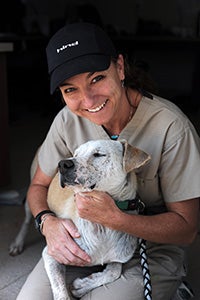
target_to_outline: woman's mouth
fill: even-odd
[[[97,107],[92,109],[87,109],[88,112],[94,113],[98,112],[104,108],[108,100],[108,98],[106,101]]]

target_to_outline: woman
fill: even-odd
[[[147,250],[154,300],[163,300],[172,299],[185,273],[184,262],[184,248],[194,240],[197,230],[200,189],[199,183],[200,171],[200,149],[199,138],[193,126],[184,114],[173,104],[166,100],[149,93],[148,86],[140,85],[140,78],[133,79],[125,67],[123,55],[117,53],[111,41],[103,31],[93,24],[79,23],[68,25],[59,30],[51,39],[47,47],[47,57],[50,77],[51,93],[59,89],[66,105],[57,115],[39,152],[38,159],[39,165],[28,190],[28,201],[38,226],[43,222],[42,233],[46,239],[49,253],[60,263],[70,265],[67,269],[66,279],[69,284],[74,278],[91,273],[91,267],[86,267],[91,258],[75,244],[72,238],[80,236],[72,221],[57,218],[50,212],[46,201],[48,188],[57,169],[58,162],[62,159],[73,155],[74,151],[80,144],[93,139],[125,139],[131,144],[143,150],[151,155],[151,162],[137,172],[139,190],[139,194],[146,207],[147,215],[129,215],[119,209],[109,195],[95,191],[91,194],[97,201],[93,201],[93,205],[86,195],[76,195],[76,201],[79,213],[81,217],[100,224],[135,235],[147,241]],[[137,282],[142,276],[139,260],[137,256],[124,265],[122,277],[107,286],[101,286],[85,296],[81,299],[114,299],[139,300],[143,299],[143,286]],[[51,288],[41,260],[28,278],[17,299],[52,299]]]

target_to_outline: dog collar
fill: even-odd
[[[137,194],[136,197],[136,198],[131,200],[119,201],[117,201],[115,202],[118,208],[121,210],[125,211],[136,210],[141,213],[144,211],[145,207],[145,205],[141,200]]]

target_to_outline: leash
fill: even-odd
[[[146,240],[139,238],[139,246],[140,262],[142,270],[143,275],[144,291],[144,300],[152,300],[152,289],[151,282],[150,273],[147,256],[146,249]],[[145,209],[145,205],[141,200],[139,197],[139,195],[137,195],[137,209],[139,214],[144,214]]]
[[[142,269],[143,276],[144,288],[144,299],[147,300],[152,300],[152,288],[151,283],[150,274],[147,257],[146,250],[146,241],[143,239],[139,239],[139,245],[140,261]]]
[[[152,300],[152,289],[151,282],[150,273],[147,256],[146,249],[146,240],[139,238],[139,246],[140,262],[142,270],[143,275],[144,291],[144,300]],[[138,194],[136,198],[137,204],[137,209],[139,214],[144,214],[145,209],[145,205],[141,200],[139,197],[139,195]]]
[[[139,239],[139,246],[140,262],[142,270],[143,275],[144,291],[144,300],[152,300],[152,289],[150,275],[146,250],[146,241],[143,239]],[[122,210],[137,210],[139,214],[143,214],[145,209],[145,205],[140,199],[138,194],[137,194],[135,199],[131,200],[121,201],[119,201],[115,204]]]

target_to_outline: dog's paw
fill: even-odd
[[[67,295],[61,295],[55,296],[54,294],[54,299],[57,300],[71,300],[71,298]]]
[[[54,299],[57,300],[71,300],[71,298],[67,295],[57,295],[55,296],[54,294]]]
[[[16,241],[15,241],[13,242],[12,242],[9,248],[9,255],[12,256],[16,256],[22,253],[24,249],[24,243],[16,243]]]
[[[73,283],[72,284],[71,288],[71,292],[75,297],[80,298],[82,297],[92,289],[91,284],[91,280],[87,277],[83,278],[79,278],[75,279]]]

